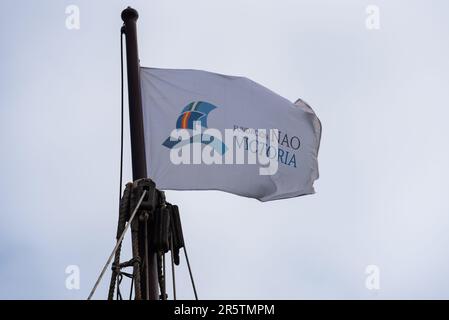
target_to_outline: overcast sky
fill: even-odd
[[[119,45],[120,13],[128,4],[139,10],[138,28],[141,65],[151,67],[201,69],[225,74],[247,76],[294,102],[300,96],[312,106],[324,126],[319,157],[320,179],[315,183],[316,195],[265,203],[221,192],[167,192],[167,199],[180,207],[186,241],[200,298],[334,299],[449,298],[449,197],[449,125],[449,82],[448,1],[401,0],[227,1],[99,1],[3,1],[0,16],[0,252],[0,298],[85,299],[114,245],[117,220],[120,136],[120,56]],[[184,259],[177,271],[179,298],[193,298]],[[380,272],[380,289],[370,291],[366,286],[366,267],[374,264]],[[66,28],[66,6],[77,5],[80,11],[80,30]],[[69,264],[80,268],[80,289],[68,290],[65,283]],[[367,6],[376,5],[380,14],[380,29],[367,29]],[[125,181],[131,180],[129,138],[126,134]],[[94,298],[101,299],[107,297],[108,273]],[[126,239],[123,259],[130,257],[130,241]]]

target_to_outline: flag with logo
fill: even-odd
[[[159,189],[182,190],[219,190],[264,201],[295,197],[314,193],[313,183],[318,177],[318,164],[317,159],[321,135],[321,124],[314,112],[306,103],[299,99],[293,103],[264,87],[246,78],[218,74],[204,71],[148,68],[140,69],[146,155],[149,178],[154,180]]]

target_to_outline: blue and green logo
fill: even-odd
[[[190,103],[184,107],[176,122],[176,129],[180,130],[182,129],[195,131],[195,126],[199,123],[201,128],[208,129],[207,121],[209,113],[213,110],[218,108],[216,106],[210,103],[202,101],[196,101]],[[227,150],[226,145],[217,137],[201,133],[190,136],[190,138],[184,140],[180,138],[176,139],[169,137],[161,144],[170,149],[174,149],[179,148],[187,144],[199,143],[211,146],[214,150],[220,154],[224,154]]]

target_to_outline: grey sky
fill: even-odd
[[[447,39],[449,2],[445,1],[363,1],[357,0],[273,1],[43,1],[3,1],[0,23],[0,149],[2,153],[0,171],[0,298],[85,299],[114,243],[117,218],[120,120],[119,35],[121,10],[130,5],[139,10],[138,32],[142,66],[198,69],[248,77],[293,101],[300,97],[312,106],[324,126],[319,158],[320,178],[315,185],[316,195],[266,203],[219,192],[167,192],[168,199],[180,207],[190,257],[201,298],[280,298],[297,299],[320,298],[449,298],[448,256],[449,236],[448,164],[449,48]],[[81,290],[67,290],[65,286],[65,267],[78,264],[81,271]],[[68,4],[78,5],[81,13],[81,30],[67,30],[65,9]],[[365,267],[372,264],[380,267],[380,290],[370,291],[365,286]],[[377,5],[380,10],[380,30],[368,30],[365,26],[367,5]],[[179,297],[193,298],[183,260],[178,272]],[[125,182],[130,179],[130,154],[126,143]],[[94,298],[105,298],[109,273]],[[128,240],[124,257],[130,255]]]

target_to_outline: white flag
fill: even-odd
[[[321,134],[321,124],[312,109],[301,100],[293,103],[262,86],[246,78],[222,75],[203,71],[141,68],[141,78],[146,154],[149,177],[155,181],[158,188],[177,190],[219,190],[264,201],[293,197],[314,193],[313,183],[318,177],[318,167],[317,158]]]

